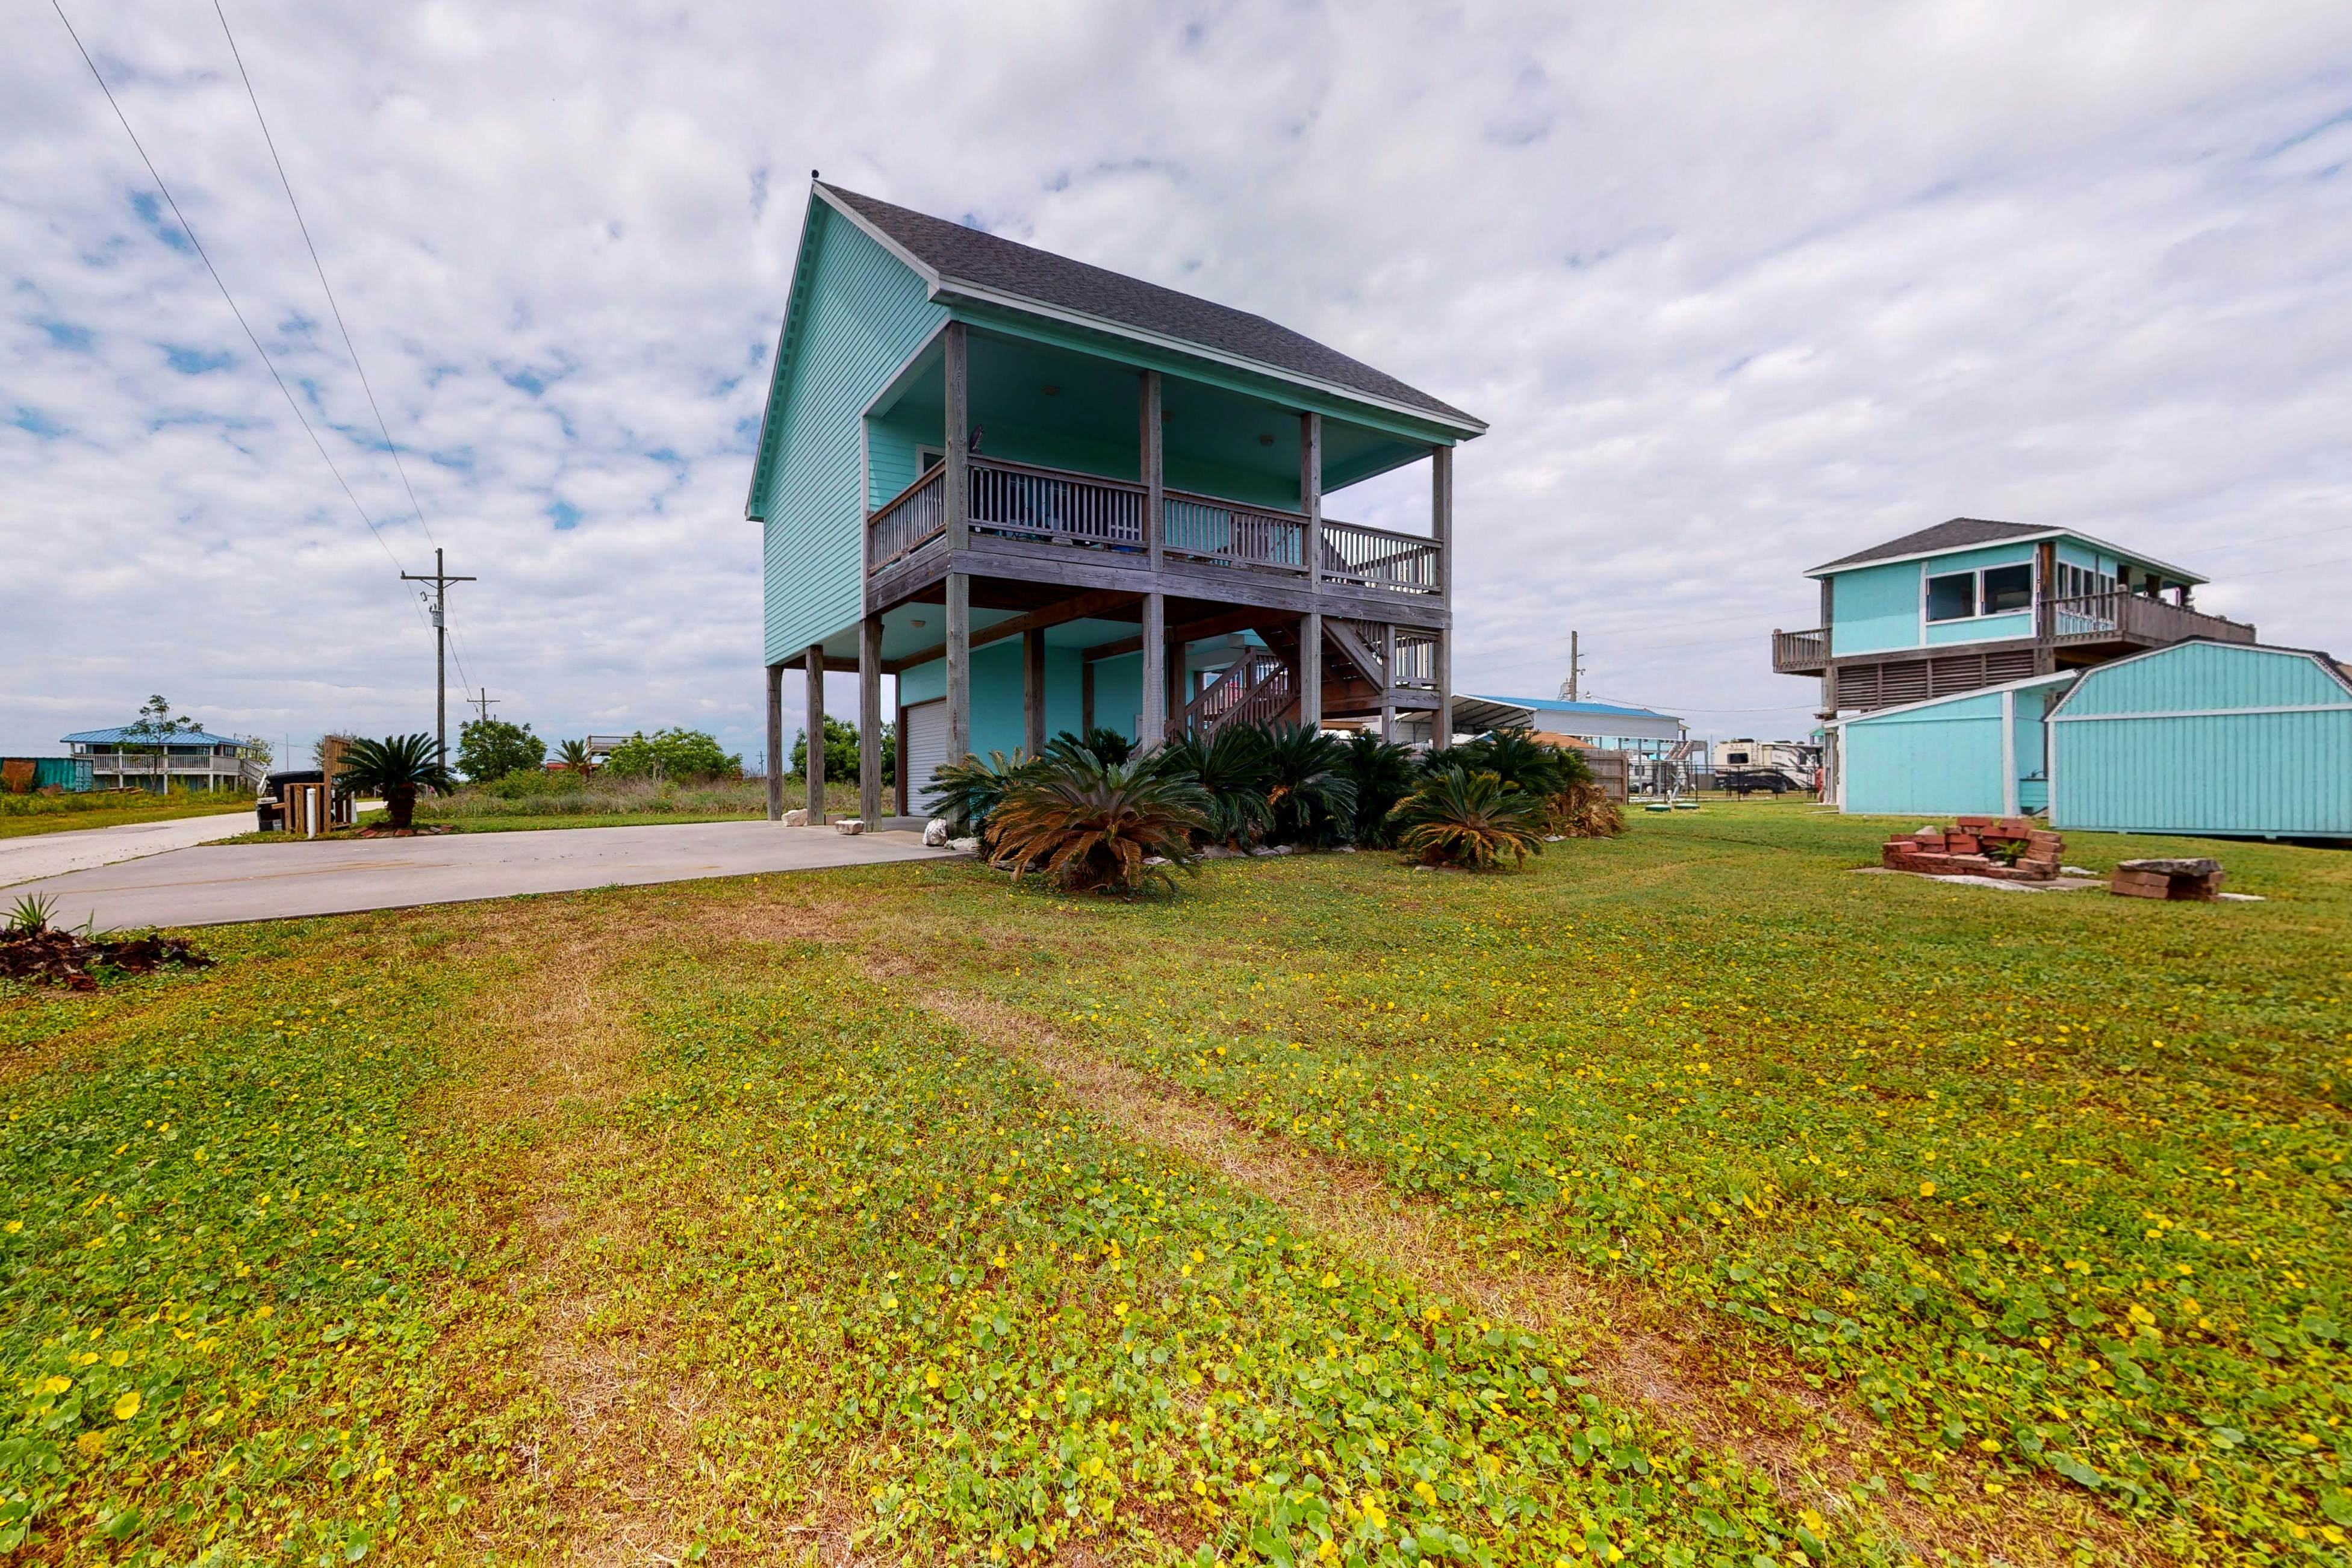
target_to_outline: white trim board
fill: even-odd
[[[2323,703],[2119,713],[2056,714],[2048,722],[2076,722],[2178,719],[2288,713],[2352,711],[2352,703]]]
[[[2000,720],[2001,724],[2000,749],[2002,777],[2003,816],[2012,818],[2020,816],[2015,742],[2016,708],[2016,691],[2012,689],[2001,692]]]

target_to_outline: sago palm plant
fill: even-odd
[[[586,741],[575,739],[560,742],[559,757],[565,770],[585,779],[593,770]]]
[[[1524,731],[1505,730],[1453,748],[1432,762],[1433,771],[1456,765],[1469,774],[1483,772],[1495,773],[1505,787],[1545,799],[1559,793],[1567,781],[1571,758],[1576,771],[1585,771],[1581,760],[1556,746],[1536,741]]]
[[[1412,790],[1419,772],[1411,748],[1381,741],[1373,730],[1359,730],[1346,743],[1344,771],[1355,793],[1350,836],[1359,845],[1378,846],[1388,842],[1387,818],[1396,804]]]
[[[989,823],[992,863],[1018,876],[1032,870],[1052,878],[1066,889],[1134,893],[1154,879],[1174,886],[1164,867],[1147,864],[1154,858],[1186,868],[1193,862],[1192,837],[1205,827],[1200,787],[1156,756],[1124,764],[1107,764],[1084,749],[1050,760],[1010,784]]]
[[[1132,759],[1137,743],[1117,730],[1098,725],[1088,728],[1081,734],[1067,731],[1060,731],[1047,746],[1047,752],[1064,752],[1074,749],[1089,751],[1106,765],[1123,763]]]
[[[1265,727],[1267,801],[1271,823],[1269,837],[1276,841],[1328,849],[1346,838],[1355,806],[1355,788],[1346,770],[1346,745],[1340,740],[1307,726],[1285,722]]]
[[[384,801],[389,826],[397,831],[411,827],[417,794],[422,788],[448,794],[455,784],[432,736],[421,732],[376,740],[354,739],[347,747],[334,782],[341,790],[354,795],[376,795]]]
[[[1449,766],[1429,776],[1391,814],[1399,849],[1424,863],[1482,869],[1492,868],[1507,851],[1518,866],[1529,853],[1541,853],[1541,831],[1545,804],[1541,798],[1506,786],[1497,774]]]
[[[1267,796],[1271,783],[1265,735],[1253,726],[1237,723],[1222,726],[1205,740],[1187,738],[1171,744],[1160,753],[1168,768],[1194,783],[1203,794],[1204,837],[1209,842],[1247,848],[1269,830],[1272,820]]]
[[[985,834],[994,813],[1013,784],[1034,773],[1043,765],[1041,762],[1017,753],[1009,760],[1002,751],[992,751],[986,762],[970,753],[960,762],[937,767],[925,798],[932,814],[948,821],[953,830],[961,834]]]

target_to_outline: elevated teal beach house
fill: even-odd
[[[1369,365],[1259,317],[816,182],[811,192],[746,510],[763,529],[770,779],[782,775],[781,689],[787,667],[805,672],[812,730],[822,716],[824,670],[858,674],[864,815],[878,818],[882,677],[897,678],[898,811],[918,810],[934,768],[971,752],[1037,751],[1051,732],[1104,725],[1148,743],[1239,719],[1352,720],[1394,731],[1448,733],[1453,448],[1485,430],[1479,420]],[[1426,528],[1375,529],[1324,515],[1325,493],[1423,461],[1432,479]],[[822,820],[820,766],[811,767],[811,820]]]

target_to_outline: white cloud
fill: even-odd
[[[230,15],[433,533],[479,582],[452,591],[467,675],[545,732],[692,721],[757,754],[758,542],[740,515],[751,442],[811,165],[839,182],[1285,320],[1491,420],[1460,461],[1460,679],[1472,689],[1548,690],[1580,626],[1594,690],[1676,707],[1721,733],[1801,724],[1809,687],[1769,672],[1764,632],[1812,620],[1805,565],[1958,512],[2076,525],[2210,571],[2207,606],[2254,618],[2277,641],[2340,646],[2352,549],[2348,446],[2352,17],[2340,5],[1824,7],[1031,6],[319,8],[254,0]],[[431,643],[394,571],[429,563],[208,8],[68,6],[184,208],[385,538],[369,536],[197,265],[136,206],[152,186],[53,14],[19,5],[0,25],[0,751],[48,751],[64,730],[121,720],[156,688],[222,727],[303,739],[326,725],[416,726],[429,711]],[[1426,504],[1412,473],[1350,494],[1334,511],[1375,520]]]

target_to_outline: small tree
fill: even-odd
[[[481,719],[465,722],[461,729],[458,768],[469,782],[478,784],[493,782],[512,773],[540,768],[546,757],[546,743],[531,732],[530,725],[492,719]]]
[[[159,778],[159,790],[168,793],[169,784],[167,763],[171,740],[177,735],[200,730],[200,722],[192,717],[173,715],[168,700],[161,693],[152,695],[139,711],[139,719],[123,729],[117,747],[155,759],[153,768]]]
[[[861,775],[860,732],[856,727],[827,715],[824,721],[824,771],[827,781],[859,782]],[[895,782],[895,726],[887,722],[878,728],[882,782],[886,786]],[[793,774],[806,774],[807,740],[804,729],[794,739],[788,767]]]
[[[583,779],[590,775],[594,770],[586,741],[583,738],[561,741],[558,753],[566,771]]]
[[[686,781],[740,776],[741,756],[725,753],[713,736],[704,731],[667,728],[647,738],[641,731],[613,751],[607,758],[605,772],[614,778],[647,778]]]

